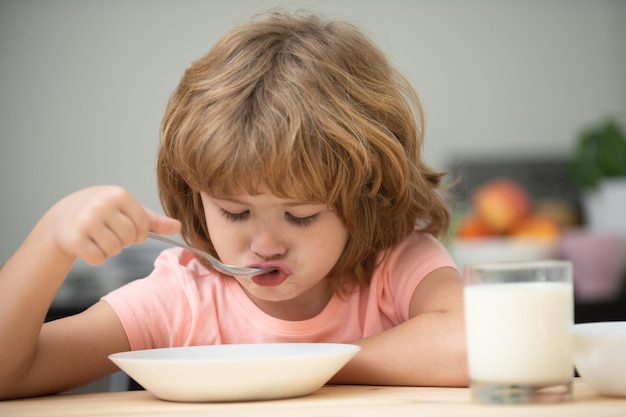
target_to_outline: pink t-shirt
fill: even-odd
[[[424,276],[435,269],[443,267],[457,268],[442,244],[430,235],[414,232],[390,252],[373,273],[371,284],[343,295],[334,295],[321,313],[311,319],[300,321],[286,321],[275,318],[263,312],[249,299],[234,279],[221,277],[201,265],[189,252],[176,248],[164,250],[155,261],[155,269],[148,277],[134,281],[101,298],[111,305],[124,327],[132,350],[168,347],[238,343],[285,342],[348,342],[379,333],[408,320],[409,304],[414,290]]]

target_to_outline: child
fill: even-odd
[[[331,380],[335,383],[394,385],[467,385],[462,306],[462,284],[454,263],[437,239],[448,229],[449,212],[437,192],[442,174],[429,169],[421,159],[422,115],[420,104],[408,82],[389,65],[382,53],[353,26],[343,21],[327,21],[320,17],[275,12],[235,28],[186,71],[167,108],[162,125],[158,165],[159,194],[168,218],[142,207],[126,190],[113,186],[92,187],[67,196],[47,211],[0,273],[0,399],[53,393],[75,387],[117,371],[106,355],[119,351],[192,345],[271,342],[343,342],[361,345],[362,351]],[[180,233],[189,244],[214,254],[227,264],[276,268],[276,272],[252,277],[229,277],[214,270],[207,262],[179,248],[166,249],[157,259],[152,275],[121,287],[81,314],[42,324],[53,297],[77,257],[96,265],[131,244],[145,240],[149,230],[164,234]]]

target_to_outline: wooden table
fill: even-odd
[[[147,391],[135,391],[80,394],[66,394],[0,402],[0,417],[73,416],[231,416],[260,417],[264,416],[279,417],[285,416],[300,417],[339,417],[344,416],[367,417],[420,416],[429,417],[470,416],[474,417],[487,416],[583,417],[626,416],[626,398],[611,398],[598,395],[583,381],[577,378],[574,385],[574,400],[566,403],[545,405],[479,405],[471,403],[469,390],[465,388],[391,387],[365,386],[325,386],[315,393],[304,397],[280,400],[252,402],[220,403],[177,403],[158,400]]]

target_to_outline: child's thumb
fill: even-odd
[[[150,230],[156,233],[167,235],[171,235],[175,234],[179,232],[181,228],[181,223],[176,219],[161,215],[150,210],[146,209],[149,217],[150,225]]]

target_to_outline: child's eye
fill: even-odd
[[[297,217],[289,213],[285,214],[287,221],[297,226],[303,226],[301,227],[307,226],[313,223],[319,216],[319,214],[315,214],[310,216],[302,217]]]
[[[237,213],[233,213],[225,210],[224,209],[220,209],[221,215],[225,217],[228,221],[236,222],[237,221],[242,221],[248,218],[249,214],[249,211],[245,211]]]

